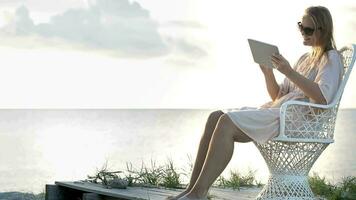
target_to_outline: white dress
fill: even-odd
[[[263,143],[274,137],[278,136],[279,132],[279,126],[280,106],[285,102],[289,100],[297,100],[315,102],[312,100],[305,96],[304,93],[287,78],[285,78],[283,82],[279,85],[279,92],[275,101],[268,102],[259,107],[248,107],[224,109],[221,110],[230,117],[236,126],[240,128],[243,132],[256,142]],[[336,50],[331,50],[324,54],[319,63],[316,63],[314,67],[309,64],[310,60],[309,53],[302,55],[293,68],[298,72],[318,84],[321,91],[328,104],[331,102],[336,93],[342,78],[343,72],[343,67],[341,58],[339,54]]]

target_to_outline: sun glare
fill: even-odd
[[[79,127],[67,125],[53,125],[37,131],[37,148],[39,148],[46,163],[42,163],[48,166],[52,172],[60,173],[53,176],[64,178],[72,178],[72,176],[83,178],[85,175],[82,169],[95,169],[95,167],[100,166],[104,163],[106,158],[113,150],[110,145],[107,144],[107,140],[104,133],[97,131],[88,130],[82,127]]]

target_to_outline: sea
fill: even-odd
[[[210,113],[215,110],[181,109],[2,109],[0,115],[0,192],[16,191],[37,193],[44,192],[46,184],[52,184],[56,181],[70,181],[85,180],[88,175],[93,175],[99,170],[106,168],[115,171],[122,171],[121,176],[127,173],[129,169],[139,171],[143,168],[154,168],[172,163],[178,172],[182,172],[181,179],[182,183],[188,183],[190,170],[194,162],[206,121]],[[347,176],[356,176],[356,109],[339,109],[335,130],[335,142],[329,145],[312,167],[310,174],[316,173],[330,182],[337,183]],[[269,175],[268,169],[260,153],[252,143],[235,143],[233,157],[221,175],[228,178],[232,172],[247,173],[251,170],[255,172],[256,179],[262,183],[266,183]]]

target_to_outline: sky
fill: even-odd
[[[351,43],[356,43],[356,3],[352,0],[326,1],[284,1],[280,0],[264,1],[252,0],[245,2],[223,0],[219,1],[183,0],[160,1],[156,0],[60,0],[1,0],[0,5],[0,93],[0,108],[174,108],[205,109],[236,108],[244,106],[258,106],[270,100],[265,85],[263,76],[257,64],[253,62],[246,39],[251,38],[277,45],[280,52],[292,65],[303,54],[311,49],[302,45],[301,36],[296,27],[307,6],[320,5],[328,7],[333,17],[335,30],[335,39],[338,48]],[[342,99],[341,108],[356,108],[356,74],[352,73]],[[275,71],[277,81],[281,82],[285,76]]]

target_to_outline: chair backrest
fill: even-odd
[[[338,110],[344,90],[345,87],[352,70],[355,62],[356,56],[356,46],[355,44],[351,44],[340,49],[339,52],[341,55],[343,65],[344,69],[344,73],[340,84],[336,94],[333,100],[330,104],[333,108],[323,113],[320,122],[320,131],[314,133],[319,136],[316,137],[322,140],[325,139],[327,140],[330,139],[333,141],[334,136],[334,132],[336,121]]]
[[[331,104],[336,104],[337,108],[338,107],[344,91],[344,89],[349,77],[354,65],[356,57],[356,45],[354,44],[350,44],[352,45],[346,46],[344,47],[339,50],[339,52],[341,55],[344,68],[344,72],[341,83],[335,96]]]
[[[323,118],[327,121],[323,123],[322,124],[321,133],[324,133],[321,135],[324,135],[326,139],[328,138],[333,140],[334,136],[334,131],[336,123],[337,114],[339,109],[339,107],[344,90],[345,87],[352,70],[355,62],[356,56],[356,46],[355,44],[351,44],[340,49],[339,52],[341,55],[343,65],[344,69],[344,73],[340,84],[336,94],[331,104],[334,108],[328,111],[330,117]]]

